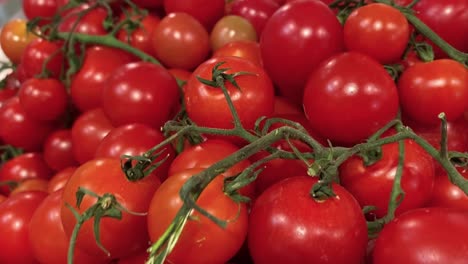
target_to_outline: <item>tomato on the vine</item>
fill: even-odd
[[[118,39],[129,44],[134,47],[150,55],[155,56],[155,51],[152,44],[152,35],[154,30],[160,22],[160,18],[157,16],[150,13],[143,15],[133,15],[129,18],[126,17],[126,13],[125,12],[120,15],[120,21],[127,19],[131,19],[131,21],[139,23],[134,30],[133,28],[124,26],[117,34]],[[131,30],[130,32],[127,30]]]
[[[108,14],[106,9],[103,7],[97,7],[91,8],[91,4],[86,3],[82,3],[77,6],[63,11],[61,15],[63,18],[60,23],[58,27],[58,32],[73,32],[86,34],[93,35],[104,35],[108,32],[104,26],[104,22]]]
[[[440,172],[435,178],[434,185],[431,196],[426,206],[433,207],[443,207],[456,208],[463,209],[468,211],[468,195],[461,189],[456,185],[451,182],[446,172]],[[468,168],[461,167],[457,167],[458,172],[466,179],[468,179]]]
[[[245,40],[236,41],[230,42],[222,46],[213,53],[212,57],[220,57],[231,56],[240,57],[246,59],[250,61],[258,66],[263,67],[263,64],[261,56],[259,43],[254,41]]]
[[[48,193],[52,193],[63,188],[77,168],[76,166],[72,166],[61,170],[55,173],[50,179],[48,183]]]
[[[71,129],[60,129],[51,133],[47,138],[44,143],[43,148],[43,153],[44,159],[48,166],[55,171],[59,171],[68,167],[78,165],[73,153],[73,147]]]
[[[58,5],[57,0],[22,0],[22,8],[23,12],[27,19],[42,18],[39,22],[41,24],[45,24],[49,23],[52,18],[58,10]]]
[[[54,78],[59,78],[62,70],[64,67],[64,57],[62,49],[61,51],[62,44],[58,42],[54,42],[46,40],[41,38],[38,38],[31,41],[25,48],[22,54],[20,62],[22,69],[23,78],[27,79],[35,77],[43,72],[44,65],[47,72],[47,76]]]
[[[11,62],[16,64],[20,62],[23,52],[26,47],[32,40],[38,37],[34,34],[27,31],[27,21],[24,19],[13,19],[2,25],[0,36],[0,46],[2,50],[6,56]]]
[[[261,36],[263,29],[265,25],[268,20],[272,15],[280,6],[279,4],[271,0],[239,0],[235,1],[232,1],[229,14],[236,15],[246,18],[253,26],[256,30],[257,36]]]
[[[187,0],[183,1],[177,0],[164,0],[164,9],[167,14],[177,12],[181,12],[186,13],[190,15],[196,19],[205,27],[208,32],[212,29],[214,24],[223,17],[224,13],[225,4],[226,0]]]

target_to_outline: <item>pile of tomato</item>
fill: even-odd
[[[11,264],[115,263],[124,264],[158,263],[191,264],[254,263],[407,264],[468,263],[468,0],[331,1],[327,0],[22,0],[25,19],[13,19],[0,26],[0,47],[10,61],[1,65],[9,73],[0,83],[0,263]],[[234,165],[217,169],[208,185],[191,185],[190,197],[180,197],[191,178],[235,157]],[[252,154],[247,152],[286,126],[299,129]],[[235,188],[232,179],[251,169],[256,178],[251,183]],[[367,149],[370,143],[400,134],[415,135]],[[315,188],[321,184],[335,164],[337,175],[325,190]],[[195,127],[199,133],[178,138],[176,128]],[[197,203],[184,218],[178,214],[192,196]],[[293,154],[294,158],[274,156],[277,152]],[[129,169],[146,163],[144,172]],[[354,152],[341,161],[337,153]],[[229,132],[236,128],[239,135]]]

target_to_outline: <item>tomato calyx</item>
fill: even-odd
[[[253,75],[253,73],[242,71],[230,74],[225,73],[230,69],[228,68],[219,68],[226,62],[219,62],[213,67],[212,72],[212,80],[210,80],[204,79],[198,76],[197,77],[198,80],[202,83],[209,86],[217,88],[223,88],[226,81],[230,83],[236,88],[240,90],[242,90],[241,89],[235,79],[235,77],[242,75]]]
[[[362,6],[366,5],[366,1],[364,0],[336,0],[329,4],[330,9],[337,10],[337,18],[342,25],[343,25],[346,20],[353,10]]]
[[[149,151],[140,156],[123,155],[122,158],[124,160],[121,167],[126,176],[128,180],[133,182],[141,180],[149,175],[160,166],[169,158],[169,154],[165,157],[159,161],[155,163],[154,162],[165,150],[163,149],[156,153],[152,150]]]

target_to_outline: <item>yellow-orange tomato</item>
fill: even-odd
[[[40,191],[47,192],[48,184],[48,180],[43,179],[39,178],[30,178],[32,179],[27,179],[23,181],[22,181],[12,190],[10,195],[13,195],[17,193],[28,191]]]
[[[257,35],[254,27],[249,21],[242,17],[234,15],[227,15],[220,19],[215,25],[210,35],[211,46],[213,51],[215,51],[226,44],[235,41],[244,40],[257,41]]]
[[[0,35],[0,46],[8,59],[13,63],[19,63],[22,54],[25,47],[34,39],[38,37],[32,33],[27,31],[27,21],[23,19],[12,19],[5,24],[2,29]]]

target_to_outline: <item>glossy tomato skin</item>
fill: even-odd
[[[258,36],[261,36],[263,29],[265,25],[268,20],[272,15],[280,6],[279,4],[273,1],[269,0],[239,0],[237,1],[233,1],[230,8],[230,14],[241,16],[247,19],[254,27]]]
[[[107,81],[102,94],[103,98],[102,105],[104,111],[111,121],[116,126],[132,123],[142,123],[158,129],[167,121],[170,119],[174,108],[178,105],[179,95],[179,89],[176,81],[172,75],[162,66],[147,62],[134,62],[123,66],[114,71]]]
[[[61,129],[53,132],[48,136],[44,143],[43,150],[44,159],[49,167],[55,171],[59,171],[68,167],[78,165],[73,153],[73,149],[71,129]]]
[[[345,52],[334,56],[323,62],[311,75],[306,85],[303,100],[304,111],[313,129],[336,145],[353,145],[366,139],[384,125],[396,117],[399,105],[398,95],[396,86],[391,77],[378,62],[366,55],[355,52]]]
[[[245,204],[235,202],[223,192],[224,180],[223,176],[219,175],[210,183],[197,200],[197,204],[212,214],[219,219],[227,220],[227,226],[223,229],[207,218],[195,211],[191,215],[199,220],[188,220],[174,249],[168,256],[167,261],[170,263],[191,263],[195,264],[210,263],[226,263],[240,249],[247,234],[247,208]],[[148,219],[148,230],[152,242],[155,242],[165,231],[182,205],[182,201],[179,195],[179,191],[183,184],[193,175],[203,170],[201,169],[192,169],[179,172],[169,177],[154,194],[149,208]]]
[[[55,14],[57,10],[58,6],[57,4],[57,0],[48,0],[44,1],[40,0],[24,0],[26,1],[22,1],[22,5],[23,11],[26,17],[26,18],[30,20],[34,18],[39,17],[46,18],[43,20],[40,21],[45,24],[46,23],[50,21],[46,20],[47,19],[51,19]]]
[[[14,195],[21,192],[34,191],[38,191],[47,192],[48,180],[39,178],[29,178],[31,179],[26,179],[20,182],[18,182],[18,185],[11,191],[10,196]]]
[[[249,72],[251,74],[240,75],[234,78],[241,89],[236,88],[231,84],[225,81],[225,85],[241,120],[242,125],[246,128],[250,129],[254,127],[255,121],[262,116],[268,116],[273,112],[274,104],[274,89],[270,79],[264,70],[247,60],[235,57],[217,57],[206,61],[197,67],[188,81],[185,90],[184,99],[188,116],[197,124],[203,126],[219,128],[233,128],[233,118],[221,88],[215,88],[201,83],[196,77],[212,80],[212,70],[215,65],[221,62],[226,62],[219,67],[222,68],[230,68],[225,72],[229,74],[241,71]],[[216,115],[213,115],[213,109],[216,109]]]
[[[207,31],[211,31],[212,27],[218,20],[222,18],[224,14],[225,2],[224,0],[187,0],[183,1],[177,0],[163,0],[164,9],[167,14],[177,12],[181,12],[186,13],[190,15],[196,19],[205,27]]]
[[[58,42],[53,42],[40,38],[38,38],[31,41],[25,48],[22,54],[20,63],[22,68],[23,74],[26,79],[35,77],[37,75],[42,73],[44,63],[46,65],[46,69],[50,72],[50,77],[59,78],[61,71],[63,67],[63,62],[65,61],[63,52],[61,50],[61,44]]]
[[[154,30],[160,21],[159,17],[150,13],[145,16],[140,16],[136,15],[132,17],[132,21],[137,22],[138,20],[140,26],[132,31],[131,33],[127,32],[125,26],[119,31],[117,35],[118,39],[129,44],[138,49],[150,55],[155,56],[155,52],[151,41],[152,35]],[[126,18],[125,13],[121,13],[120,20],[122,21]]]
[[[398,156],[399,150],[398,143],[391,143],[382,146],[382,158],[375,163],[369,166],[365,166],[361,157],[355,156],[351,157],[341,165],[339,169],[340,175],[340,182],[348,191],[354,195],[362,207],[367,206],[375,206],[378,208],[371,213],[379,218],[386,215],[391,192],[398,162]],[[405,193],[405,197],[395,212],[398,215],[406,211],[424,206],[429,199],[431,195],[434,182],[434,168],[432,158],[416,143],[411,140],[404,140],[405,153],[401,186]]]
[[[24,19],[13,19],[2,25],[0,36],[0,46],[2,50],[8,59],[13,63],[19,63],[22,55],[26,47],[32,40],[37,38],[37,36],[27,31],[27,21]]]
[[[345,189],[338,185],[334,184],[333,189],[337,197],[321,201],[314,200],[309,193],[317,179],[305,176],[299,176],[286,179],[272,186],[260,195],[253,205],[249,218],[248,244],[251,255],[255,263],[262,264],[267,263],[360,263],[364,260],[367,242],[367,229],[365,220],[358,203]]]
[[[92,46],[86,50],[84,57],[83,63],[80,69],[72,78],[70,89],[71,100],[76,107],[82,112],[84,112],[95,108],[102,107],[102,93],[106,82],[109,76],[118,68],[134,60],[133,56],[121,50],[102,46]]]
[[[250,61],[258,66],[263,67],[263,64],[261,56],[259,43],[255,41],[243,40],[239,40],[241,41],[236,41],[230,42],[224,45],[218,49],[213,53],[212,57],[220,57],[231,56],[240,57],[246,59]]]
[[[430,125],[437,124],[441,121],[438,117],[439,113],[444,112],[448,121],[453,121],[461,118],[468,107],[468,72],[462,64],[453,60],[445,59],[440,59],[430,62],[416,64],[404,71],[400,77],[398,83],[398,88],[402,111],[406,115],[418,123]]]
[[[373,264],[380,264],[401,263],[416,264],[422,263],[427,264],[446,263],[461,264],[465,263],[468,258],[468,252],[466,249],[468,246],[468,227],[466,224],[468,221],[468,211],[464,210],[445,208],[436,208],[423,208],[410,211],[396,218],[385,226],[377,238],[373,254]]]
[[[107,16],[107,10],[102,7],[91,8],[93,5],[86,3],[82,3],[82,4],[62,12],[62,16],[65,17],[60,23],[58,27],[59,32],[73,32],[86,34],[93,35],[105,35],[107,32],[105,28],[103,23]],[[82,16],[79,14],[85,10],[89,10]]]
[[[54,174],[51,178],[48,183],[48,187],[47,189],[48,193],[52,193],[61,189],[65,186],[68,181],[77,168],[77,166],[72,166],[59,171]]]
[[[344,49],[343,34],[342,27],[332,11],[323,3],[319,1],[309,1],[304,0],[288,3],[279,8],[270,18],[267,22],[260,38],[260,48],[265,68],[269,75],[277,86],[281,95],[291,99],[298,105],[302,105],[302,100],[304,87],[310,74],[317,66],[320,62],[337,53]]]
[[[354,10],[345,21],[344,28],[344,40],[347,50],[361,52],[372,57],[381,63],[386,64],[398,62],[406,48],[410,34],[409,24],[405,16],[395,8],[386,4],[378,3],[373,3]]]
[[[2,249],[0,252],[0,262],[3,263],[28,264],[34,264],[38,263],[34,256],[30,243],[29,230],[29,225],[34,212],[36,209],[47,196],[48,194],[44,192],[36,191],[34,192],[27,192],[19,193],[10,197],[0,204],[0,235],[3,239],[0,240],[0,245]]]
[[[151,175],[142,180],[135,182],[129,181],[125,176],[121,168],[121,163],[119,159],[111,158],[102,158],[100,159],[93,159],[78,167],[63,189],[63,200],[61,208],[61,219],[67,236],[70,236],[76,223],[76,220],[72,212],[65,204],[70,205],[81,214],[96,202],[96,198],[86,195],[83,199],[80,208],[76,208],[76,198],[75,194],[79,186],[84,188],[101,196],[105,193],[112,193],[120,204],[129,211],[141,213],[146,213],[152,196],[160,184],[160,180],[154,175]],[[110,253],[110,259],[118,258],[127,256],[146,248],[149,240],[147,230],[147,220],[146,216],[138,215],[133,215],[127,212],[123,211],[121,220],[104,217],[100,223],[100,237],[102,244]],[[88,221],[84,223],[79,232],[76,247],[90,255],[104,257],[107,255],[97,246],[93,231],[93,221]]]
[[[468,196],[457,186],[451,182],[446,172],[439,172],[436,177],[434,183],[434,187],[430,198],[427,204],[428,207],[438,207],[457,208],[468,211]],[[458,172],[466,179],[468,179],[468,168],[457,167]]]
[[[218,20],[210,33],[210,37],[211,47],[213,51],[217,51],[216,50],[230,42],[244,40],[253,41],[257,41],[258,37],[254,27],[246,18],[240,16],[234,15],[227,15]]]
[[[29,235],[31,248],[35,259],[41,263],[56,264],[62,264],[67,262],[67,257],[69,242],[69,238],[65,233],[61,220],[60,213],[62,202],[62,191],[58,191],[50,194],[44,199],[34,212],[29,225]],[[79,250],[75,250],[74,259],[74,263],[79,264],[102,264],[106,263],[103,259],[99,259],[88,255]]]

